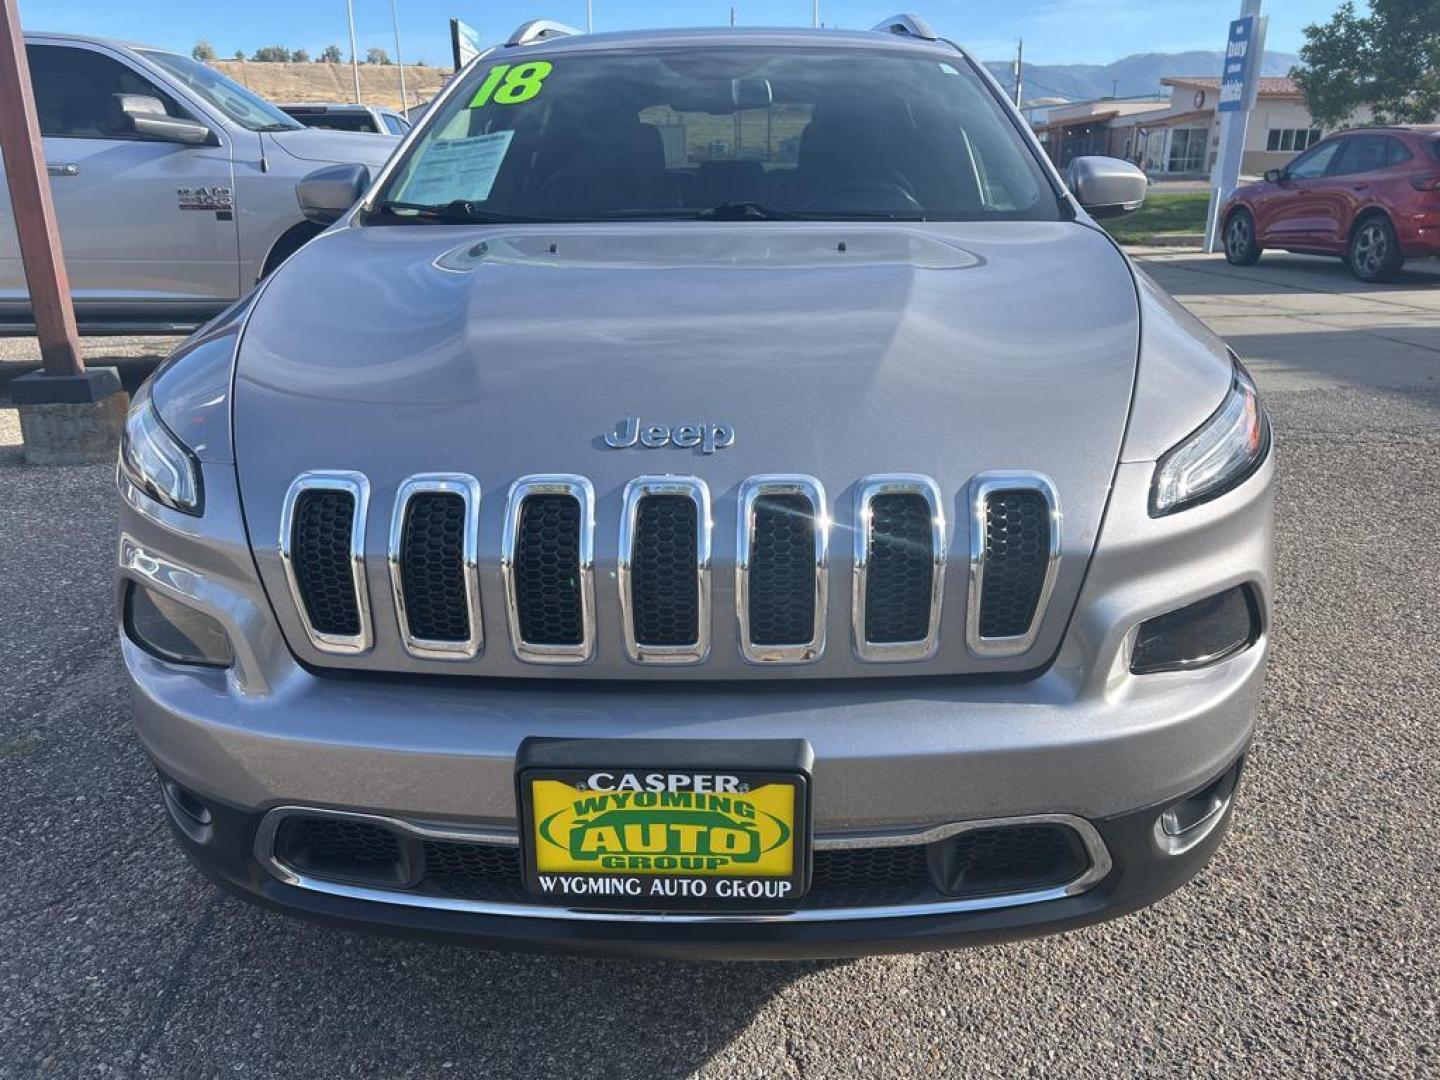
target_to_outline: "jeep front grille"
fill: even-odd
[[[393,595],[402,641],[406,650],[417,657],[437,659],[470,659],[484,647],[478,576],[478,518],[481,494],[477,481],[461,474],[429,474],[410,478],[400,486],[392,518],[388,557]]]
[[[710,644],[710,549],[711,529],[709,491],[703,481],[692,477],[642,477],[630,482],[625,489],[619,560],[619,579],[626,649],[630,659],[638,663],[698,663],[708,655]]]
[[[321,651],[342,654],[365,653],[373,642],[366,582],[364,544],[369,487],[363,473],[317,470],[299,475],[287,491],[281,519],[280,552],[291,593],[312,643]]]
[[[991,473],[976,477],[971,486],[971,570],[967,628],[967,646],[976,656],[1008,656],[1026,652],[1033,643],[1054,582],[1059,556],[1059,508],[1054,489],[1043,477],[1018,473]]]
[[[740,486],[735,507],[734,647],[754,664],[805,665],[825,655],[829,616],[829,539],[832,520],[825,488],[812,476],[777,474],[751,477]],[[711,492],[696,477],[642,476],[625,485],[615,563],[604,579],[619,588],[618,647],[636,664],[702,664],[713,642]],[[505,500],[499,567],[508,636],[516,658],[527,664],[583,664],[596,656],[605,628],[597,628],[594,574],[596,494],[584,476],[549,474],[523,477],[512,484]],[[850,623],[854,653],[866,663],[930,660],[939,650],[950,537],[941,492],[933,480],[919,475],[889,474],[860,478],[855,487]],[[389,520],[388,564],[396,627],[404,651],[420,659],[471,661],[483,652],[480,486],[470,475],[443,473],[412,476],[400,484]],[[1060,553],[1060,511],[1053,485],[1034,473],[987,473],[968,485],[969,584],[963,615],[967,650],[975,657],[1019,657],[1033,648],[1055,583]],[[369,482],[359,472],[302,473],[288,489],[281,519],[280,555],[304,634],[317,651],[341,655],[363,654],[375,643],[364,558]]]
[[[938,487],[926,476],[893,475],[869,477],[857,487],[853,607],[853,623],[857,654],[870,661],[910,661],[930,659],[938,649],[946,553],[946,528]]]
[[[594,494],[588,479],[569,475],[526,476],[512,485],[507,503],[501,559],[510,636],[518,659],[539,663],[584,663],[595,654],[593,570]]]

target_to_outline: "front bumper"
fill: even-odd
[[[1157,901],[1196,874],[1210,858],[1228,828],[1235,800],[1227,796],[1223,807],[1182,851],[1168,854],[1156,840],[1157,806],[1089,823],[1106,854],[1109,869],[1085,891],[1032,903],[978,905],[970,909],[886,917],[800,919],[784,914],[752,917],[641,916],[613,913],[580,913],[537,908],[526,912],[500,905],[385,902],[372,890],[336,884],[325,887],[273,873],[256,856],[256,834],[263,835],[265,816],[207,801],[208,826],[201,832],[170,802],[171,824],[187,855],[202,872],[233,894],[286,914],[356,930],[413,936],[480,947],[601,956],[714,959],[806,959],[843,957],[983,945],[1075,929],[1126,914]],[[1237,777],[1244,760],[1238,758],[1226,773]]]
[[[207,611],[224,624],[235,647],[236,665],[227,671],[178,666],[155,658],[121,635],[137,733],[162,774],[200,797],[215,815],[211,842],[184,840],[191,856],[216,879],[251,898],[289,911],[377,928],[469,937],[485,944],[648,955],[825,956],[979,943],[1084,925],[1143,906],[1179,885],[1206,861],[1228,822],[1229,804],[1200,842],[1172,854],[1154,832],[1160,810],[1208,784],[1239,761],[1251,736],[1268,651],[1273,460],[1249,482],[1202,507],[1159,520],[1144,516],[1150,464],[1121,464],[1105,528],[1063,645],[1044,672],[1024,682],[935,677],[764,682],[657,682],[441,678],[310,671],[293,659],[258,586],[233,493],[233,472],[208,466],[205,535],[189,520],[127,498],[119,548],[121,590],[137,581]],[[1089,824],[1102,840],[1111,867],[1082,891],[1033,902],[904,917],[696,922],[650,917],[603,920],[456,910],[298,886],[257,857],[253,841],[266,812],[291,805],[388,816],[423,826],[516,835],[515,754],[523,738],[807,739],[814,751],[813,818],[817,846],[975,821],[1066,814]],[[1129,648],[1138,622],[1239,583],[1256,589],[1266,613],[1263,634],[1247,651],[1200,670],[1135,676],[1128,671]]]

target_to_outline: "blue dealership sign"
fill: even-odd
[[[1249,16],[1231,21],[1217,109],[1222,112],[1240,111],[1245,108],[1245,88],[1253,57],[1255,19]]]

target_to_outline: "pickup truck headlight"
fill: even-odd
[[[1222,494],[1245,480],[1263,461],[1270,447],[1271,436],[1269,420],[1250,377],[1237,360],[1231,389],[1219,408],[1201,427],[1163,455],[1157,463],[1151,490],[1150,515],[1158,517],[1205,502]]]
[[[164,425],[154,407],[147,387],[142,387],[133,400],[127,417],[119,455],[120,468],[132,484],[163,505],[184,513],[199,516],[203,511],[203,490],[199,465],[193,454]]]

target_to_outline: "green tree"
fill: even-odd
[[[367,50],[366,63],[370,64],[389,65],[391,62],[385,50],[377,47],[372,47]]]
[[[237,50],[234,54],[234,59],[237,60],[242,61],[246,60],[246,55],[244,50]]]
[[[307,50],[302,48],[293,51],[290,57],[291,61],[301,63],[310,61],[310,57]]]
[[[290,51],[285,47],[276,45],[262,46],[254,52],[251,59],[257,62],[287,62],[291,56]]]
[[[209,41],[204,39],[196,40],[191,52],[192,58],[201,61],[214,61],[217,57],[216,51]]]
[[[317,59],[320,62],[336,64],[342,63],[343,55],[338,45],[332,44],[325,48]]]
[[[1370,106],[1378,123],[1430,123],[1440,114],[1440,4],[1433,0],[1369,0],[1369,14],[1358,14],[1354,3],[1346,0],[1327,23],[1307,26],[1304,31],[1306,42],[1300,53],[1304,66],[1293,71],[1313,118],[1326,127],[1344,122],[1359,106]]]

